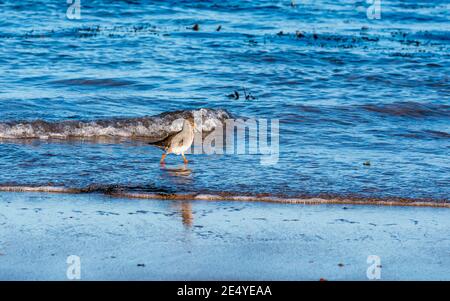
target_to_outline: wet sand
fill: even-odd
[[[378,255],[381,260],[381,280],[450,280],[450,210],[446,208],[395,207],[364,205],[312,205],[225,201],[190,201],[127,199],[95,194],[61,194],[0,192],[0,280],[66,280],[67,258],[71,254],[81,258],[81,280],[230,280],[318,280],[322,278],[330,280],[367,280],[368,255]]]

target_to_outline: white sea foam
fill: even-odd
[[[201,117],[202,131],[207,132],[211,131],[216,127],[224,122],[230,116],[225,110],[199,109],[200,110],[168,112],[155,116],[150,116],[134,118],[117,118],[105,120],[79,121],[70,120],[57,122],[50,122],[41,120],[29,121],[0,122],[0,138],[9,139],[51,139],[82,138],[107,137],[116,137],[125,138],[140,137],[154,139],[166,138],[170,133],[181,131],[182,125],[181,118],[187,118],[193,116],[197,119]]]
[[[450,203],[446,201],[431,200],[427,201],[419,199],[409,199],[389,198],[367,199],[355,197],[329,197],[325,198],[321,197],[285,197],[266,195],[267,196],[247,195],[243,195],[227,193],[212,194],[202,193],[169,193],[129,191],[124,187],[116,187],[105,185],[95,185],[83,188],[58,187],[52,186],[44,186],[0,185],[0,192],[29,192],[62,193],[76,194],[87,193],[100,193],[113,197],[134,199],[163,200],[194,201],[224,201],[247,202],[263,202],[285,204],[296,204],[309,205],[330,204],[343,205],[347,204],[352,205],[368,205],[391,206],[435,207],[450,208]]]

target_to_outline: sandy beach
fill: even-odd
[[[67,280],[67,258],[71,255],[80,256],[81,280],[314,280],[367,280],[368,255],[380,256],[381,280],[449,280],[450,251],[450,211],[446,208],[426,208],[359,205],[311,205],[226,201],[180,201],[125,199],[93,194],[81,195],[70,194],[20,193],[2,192],[0,196],[0,280]]]

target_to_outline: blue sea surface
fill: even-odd
[[[381,1],[381,19],[368,19],[366,12],[369,5],[364,1],[294,1],[251,0],[191,1],[81,1],[81,20],[66,17],[68,6],[65,0],[31,1],[0,0],[0,124],[41,120],[51,122],[143,117],[176,110],[223,109],[236,117],[279,119],[280,154],[278,164],[260,165],[260,155],[189,155],[190,163],[182,173],[178,172],[182,161],[180,157],[169,156],[165,169],[159,166],[160,150],[139,141],[108,142],[102,141],[25,139],[0,139],[0,185],[54,185],[70,187],[108,186],[167,193],[200,192],[225,192],[242,194],[358,196],[372,198],[398,198],[449,200],[450,190],[450,17],[448,1]],[[242,95],[238,100],[227,96],[235,91]],[[245,100],[244,90],[255,97]]]

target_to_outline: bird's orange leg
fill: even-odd
[[[161,164],[164,164],[165,157],[168,155],[165,153],[163,153],[160,161]]]
[[[188,161],[185,156],[186,155],[182,154],[183,159],[185,164],[189,163],[188,162]]]

